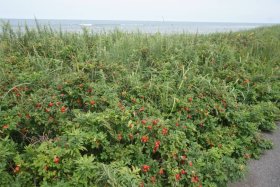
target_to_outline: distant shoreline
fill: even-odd
[[[166,34],[175,33],[200,33],[204,34],[220,32],[227,32],[244,30],[251,29],[259,27],[277,25],[272,23],[252,23],[212,22],[192,22],[170,21],[138,21],[106,20],[65,20],[43,19],[0,19],[5,22],[9,22],[13,28],[22,27],[26,25],[31,28],[36,27],[36,22],[42,26],[46,25],[50,27],[55,30],[60,30],[70,32],[81,32],[83,29],[85,27],[94,33],[111,31],[117,29],[127,32],[133,32],[156,33],[168,33]]]

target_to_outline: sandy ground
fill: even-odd
[[[253,160],[249,161],[249,171],[243,181],[237,182],[229,185],[229,187],[280,187],[280,125],[280,121],[278,124],[278,129],[274,132],[270,134],[265,134],[265,137],[272,140],[274,145],[272,150],[267,151],[261,156],[260,160]]]

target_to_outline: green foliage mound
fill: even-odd
[[[54,31],[47,27],[38,26],[36,30],[27,27],[22,31],[13,31],[9,25],[4,22],[0,36],[0,186],[153,186],[226,186],[227,182],[239,179],[246,170],[246,163],[249,158],[258,158],[264,149],[272,148],[272,143],[263,138],[261,131],[271,131],[276,128],[275,122],[279,116],[280,82],[280,27],[276,26],[240,32],[220,33],[205,35],[177,34],[166,35],[161,34],[126,33],[118,31],[107,33],[94,34],[86,30],[82,33],[70,33]]]

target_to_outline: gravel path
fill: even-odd
[[[265,137],[272,140],[274,145],[272,150],[267,151],[261,156],[260,160],[253,160],[249,161],[249,171],[245,177],[244,181],[237,182],[229,185],[229,187],[280,187],[280,125],[280,121],[278,124],[278,129],[274,132],[270,134],[265,133]]]

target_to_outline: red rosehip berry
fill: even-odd
[[[153,125],[157,125],[159,122],[159,120],[157,119],[152,121]]]
[[[46,164],[44,167],[45,172],[46,170],[47,172],[49,168]]]
[[[90,103],[92,106],[95,105],[95,101],[93,100],[91,100]]]
[[[179,173],[175,175],[175,177],[177,181],[181,179],[181,174]]]
[[[133,140],[133,134],[129,134],[129,139],[132,140]]]
[[[164,170],[162,168],[159,170],[159,174],[162,175],[164,174]]]
[[[245,79],[244,82],[245,83],[247,84],[251,82],[250,81],[249,79]]]
[[[156,181],[156,176],[151,176],[150,180],[152,181],[150,182],[154,184]]]
[[[4,129],[8,129],[10,127],[6,124],[1,127]]]
[[[149,138],[148,136],[142,136],[141,141],[141,142],[145,143],[148,142]]]
[[[162,130],[162,134],[165,135],[169,134],[168,133],[168,129],[167,128],[163,128]]]
[[[147,120],[143,119],[142,121],[141,119],[141,122],[144,126],[147,122]]]
[[[37,103],[36,106],[37,109],[41,108],[41,104],[39,103]]]
[[[155,153],[158,149],[160,145],[160,141],[156,141],[154,146],[153,153]]]
[[[16,165],[16,167],[14,169],[14,173],[19,173],[20,171],[20,165]]]
[[[192,184],[193,183],[195,183],[199,182],[199,180],[198,176],[193,176],[191,179]]]
[[[144,182],[141,182],[139,185],[139,187],[144,187]]]
[[[120,142],[122,139],[122,135],[120,134],[118,134],[117,138]]]
[[[53,160],[54,163],[57,164],[60,162],[60,158],[57,156],[55,156]]]
[[[62,113],[66,112],[67,108],[64,106],[61,107],[61,111]]]
[[[26,114],[26,119],[30,119],[31,118],[30,114]]]
[[[143,165],[142,167],[142,171],[145,173],[149,171],[150,170],[150,166],[146,165]]]
[[[184,110],[188,112],[191,110],[187,107],[185,107]]]
[[[134,98],[133,98],[130,100],[134,103],[136,103],[138,101]]]
[[[139,112],[143,112],[145,109],[143,105],[139,110]]]
[[[192,161],[190,161],[189,164],[190,167],[194,166],[193,165]]]

